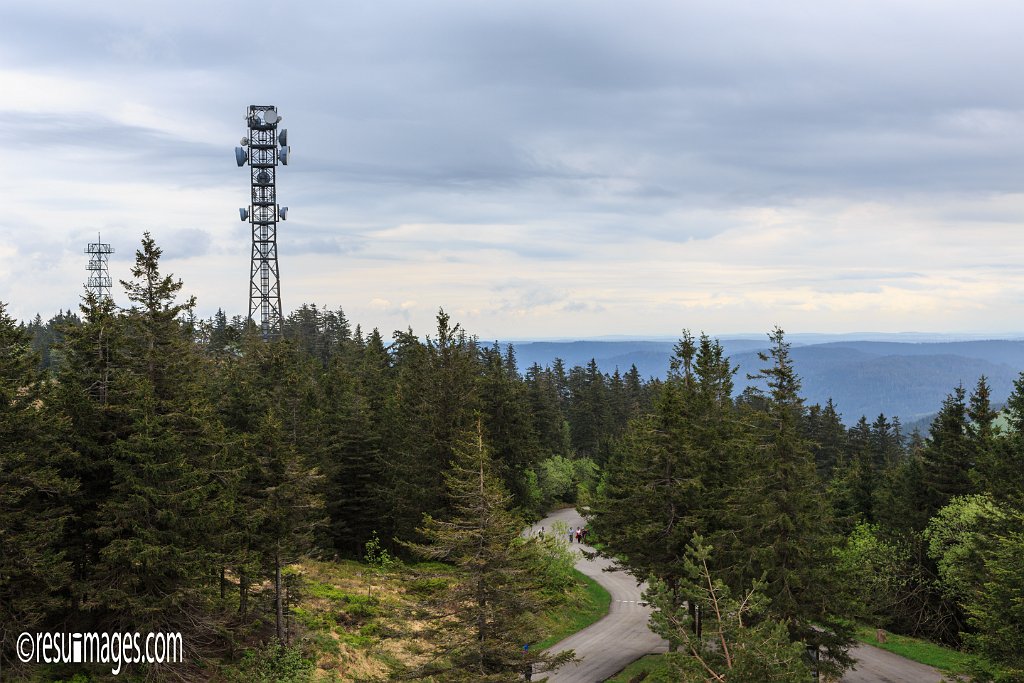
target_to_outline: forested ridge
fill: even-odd
[[[514,531],[559,503],[587,506],[596,538],[639,578],[651,578],[656,625],[678,651],[679,675],[702,681],[713,673],[729,681],[804,680],[810,674],[805,645],[819,647],[824,670],[841,671],[856,621],[980,652],[992,676],[1021,681],[1024,652],[1024,482],[1024,378],[1018,381],[1006,407],[1008,429],[999,429],[984,376],[970,390],[952,386],[926,438],[881,414],[844,427],[839,405],[806,405],[783,331],[772,331],[756,385],[735,396],[736,369],[716,340],[682,333],[665,380],[643,378],[637,370],[604,372],[596,364],[518,367],[514,347],[481,342],[440,310],[435,329],[421,337],[411,329],[386,335],[351,324],[342,310],[303,305],[285,319],[283,340],[267,343],[241,318],[198,319],[178,280],[160,272],[160,249],[147,234],[125,286],[127,309],[86,294],[80,310],[19,325],[0,308],[0,658],[5,675],[69,677],[82,669],[24,667],[13,658],[13,639],[22,631],[182,631],[190,660],[185,667],[133,668],[130,675],[167,680],[217,678],[216,663],[237,661],[243,651],[285,641],[312,648],[287,628],[289,568],[302,560],[441,559],[462,577],[447,593],[448,606],[520,605],[483,627],[485,616],[436,631],[443,655],[432,666],[394,671],[437,680],[518,680],[522,672],[521,642],[537,630],[512,614],[542,608],[537,552]],[[489,565],[475,564],[460,530],[484,515],[488,520]]]

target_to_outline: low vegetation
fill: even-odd
[[[445,591],[457,579],[454,567],[436,562],[397,564],[384,573],[372,566],[352,561],[329,562],[306,559],[293,568],[293,581],[301,596],[287,618],[291,644],[246,650],[237,663],[224,665],[219,674],[225,681],[254,683],[332,681],[385,681],[393,670],[410,669],[425,662],[431,645],[424,637],[423,604]],[[573,582],[563,590],[559,604],[543,615],[539,622],[546,638],[530,647],[542,650],[605,616],[611,597],[593,580],[574,570]]]
[[[632,663],[623,670],[608,680],[607,683],[677,683],[676,674],[671,671],[668,660],[664,655],[656,654],[646,656]]]

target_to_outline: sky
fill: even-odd
[[[143,2],[12,0],[0,4],[0,139],[6,175],[0,187],[0,299],[18,320],[77,307],[86,277],[84,247],[99,234],[112,245],[111,276],[126,279],[144,230],[164,249],[163,269],[183,280],[201,315],[246,313],[251,237],[237,210],[248,202],[248,174],[233,159],[249,104],[276,104],[293,150],[290,164],[278,170],[278,196],[290,213],[278,232],[284,310],[309,302],[339,308],[363,328],[431,330],[439,307],[483,340],[675,335],[683,328],[715,334],[763,332],[777,325],[789,332],[928,332],[1009,334],[1024,331],[1024,55],[1024,3],[984,1],[733,2],[729,1],[455,0]]]

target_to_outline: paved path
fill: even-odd
[[[592,560],[581,558],[576,562],[576,568],[596,580],[610,592],[612,601],[609,614],[598,622],[552,646],[552,652],[573,649],[581,663],[568,665],[548,677],[551,683],[601,683],[647,653],[667,652],[667,642],[651,632],[647,625],[651,609],[640,603],[643,587],[637,585],[633,577],[621,571],[607,572],[603,570],[613,564],[607,558],[599,557]],[[857,661],[856,669],[846,672],[841,683],[937,683],[943,679],[940,671],[877,648],[859,644],[850,651]],[[554,521],[559,520],[574,528],[584,524],[576,509],[564,509],[553,513],[532,528],[535,533],[542,526],[550,533]],[[572,548],[595,552],[590,546],[573,543]]]
[[[849,671],[842,677],[842,683],[936,683],[943,680],[941,671],[915,662],[881,649],[867,645],[859,645],[851,649],[851,654],[857,662],[854,670]]]
[[[580,558],[575,565],[578,570],[596,580],[610,592],[612,599],[609,614],[599,621],[552,646],[552,653],[573,648],[580,663],[567,665],[549,676],[550,683],[599,683],[617,673],[630,663],[648,653],[667,651],[667,642],[650,631],[647,624],[651,610],[640,602],[642,591],[633,577],[621,571],[604,572],[612,564],[610,560],[598,557],[592,560]],[[561,520],[573,528],[583,525],[583,520],[575,509],[564,509],[554,513],[537,524],[533,530],[538,531],[542,525],[550,533],[553,521]],[[573,543],[572,548],[595,552],[590,546]]]

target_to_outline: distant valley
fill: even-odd
[[[931,342],[863,341],[845,339],[793,345],[792,354],[795,366],[803,381],[803,394],[809,403],[824,403],[831,397],[848,425],[855,423],[863,414],[872,419],[881,413],[898,417],[907,425],[937,412],[944,398],[960,383],[970,390],[982,374],[989,379],[994,403],[1002,403],[1012,391],[1014,381],[1024,369],[1024,340],[983,340]],[[593,358],[604,373],[626,372],[634,363],[642,376],[664,378],[675,342],[663,341],[583,341],[557,342],[542,341],[514,343],[520,369],[524,371],[532,364],[549,365],[558,357],[569,367],[586,364]],[[745,377],[762,367],[756,353],[767,349],[767,341],[754,339],[721,339],[723,347],[738,370],[736,377],[736,393],[751,383]]]

